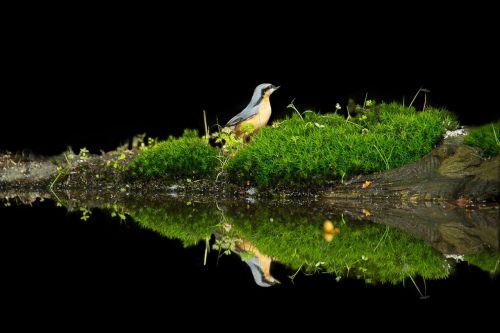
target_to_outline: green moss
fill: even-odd
[[[498,122],[492,123],[487,124],[472,130],[464,139],[464,143],[468,145],[478,147],[483,150],[484,156],[491,157],[499,154],[500,150],[500,119]]]
[[[251,242],[262,252],[295,269],[301,268],[305,271],[311,273],[320,271],[334,274],[338,277],[351,277],[362,278],[370,282],[387,282],[395,284],[401,282],[410,276],[421,276],[427,279],[438,279],[448,277],[449,269],[443,257],[422,240],[395,228],[376,224],[367,224],[361,225],[355,221],[348,221],[344,224],[339,221],[333,223],[340,229],[340,233],[330,242],[325,241],[322,229],[322,220],[311,223],[309,217],[286,213],[276,218],[276,213],[264,210],[257,213],[258,217],[254,217],[251,221],[243,219],[232,219],[238,233]]]
[[[199,241],[211,236],[217,229],[217,222],[219,217],[214,210],[202,209],[189,202],[185,203],[177,202],[165,202],[162,207],[136,207],[128,211],[129,215],[136,221],[145,228],[150,229],[164,236],[181,240],[185,247],[197,244]]]
[[[181,138],[176,138],[171,137],[167,140],[159,143],[142,151],[130,164],[130,168],[132,175],[138,176],[171,178],[182,177],[201,177],[209,175],[213,173],[217,165],[217,161],[216,157],[217,151],[198,136],[197,132],[186,130]]]
[[[444,257],[423,241],[400,230],[377,224],[362,224],[358,221],[349,222],[344,220],[333,223],[340,229],[340,234],[336,235],[331,242],[325,241],[322,228],[323,218],[318,215],[311,216],[307,208],[268,208],[262,207],[252,212],[240,207],[232,207],[223,213],[211,205],[196,203],[164,202],[161,207],[143,207],[127,208],[128,213],[141,225],[170,238],[179,238],[187,247],[207,238],[212,234],[225,235],[226,239],[243,239],[251,242],[263,253],[296,270],[300,268],[308,272],[320,271],[334,274],[338,276],[363,278],[368,281],[398,283],[409,277],[422,276],[428,279],[437,279],[447,277],[450,271]],[[230,225],[229,231],[222,229]]]
[[[277,128],[269,126],[261,130],[251,143],[240,149],[234,158],[228,162],[227,170],[236,178],[253,179],[258,185],[281,184],[289,184],[297,182],[321,181],[327,179],[341,179],[346,176],[361,173],[365,174],[397,167],[419,159],[431,151],[446,129],[445,124],[450,122],[450,114],[442,110],[428,109],[424,112],[416,112],[414,108],[409,108],[394,103],[379,105],[374,109],[348,121],[338,114],[321,115],[310,111],[304,113],[303,117],[296,114],[280,123]]]
[[[391,169],[417,160],[431,151],[446,129],[457,124],[451,114],[445,111],[429,108],[424,112],[416,112],[414,108],[407,108],[395,103],[378,105],[359,111],[357,116],[346,119],[338,114],[318,114],[308,110],[299,116],[297,109],[292,116],[274,126],[268,126],[255,135],[249,144],[244,145],[238,144],[236,149],[222,149],[211,147],[193,131],[188,131],[180,138],[171,138],[143,151],[130,164],[131,173],[136,176],[173,178],[182,177],[210,176],[225,170],[237,183],[252,179],[258,186],[275,185],[295,185],[319,183],[325,180],[340,180],[355,174],[364,174]]]
[[[495,275],[500,273],[500,253],[497,252],[490,249],[485,249],[477,253],[465,256],[465,260],[471,264],[477,266],[483,270]]]

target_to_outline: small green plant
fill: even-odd
[[[222,145],[222,151],[226,154],[235,156],[234,155],[243,145],[243,138],[237,136],[230,128],[226,127],[219,131],[212,134],[212,138],[216,140],[214,141]]]
[[[214,245],[213,243],[212,249],[217,250],[221,253],[226,255],[230,255],[235,249],[235,239],[225,235],[220,238],[221,239],[216,239]]]
[[[67,151],[62,154],[63,160],[61,164],[57,166],[57,173],[54,179],[49,186],[49,190],[53,193],[53,188],[59,179],[60,178],[65,176],[68,175],[70,169],[72,168],[74,160],[76,159],[76,156],[72,150],[71,147],[68,147]]]
[[[492,157],[498,155],[500,151],[500,120],[494,123],[490,123],[474,129],[464,138],[464,143],[468,145],[478,147],[482,149],[485,157]]]
[[[81,220],[86,221],[89,219],[92,212],[87,208],[85,207],[81,207],[80,210],[82,212],[82,216],[80,218]]]
[[[112,217],[117,217],[119,218],[121,222],[125,222],[126,218],[125,212],[123,207],[118,206],[117,204],[113,204],[108,206],[111,212],[112,213],[110,213]]]
[[[375,100],[366,100],[365,102],[365,106],[367,107],[371,107],[375,105]]]
[[[147,140],[147,145],[141,143],[140,150],[145,150],[153,147],[157,145],[160,141],[159,139],[155,137],[156,138],[148,137]]]
[[[255,129],[254,125],[250,123],[245,123],[247,124],[243,124],[240,128],[241,132],[245,133],[247,135],[251,135],[255,130]]]
[[[237,152],[243,145],[243,137],[237,137],[235,133],[229,128],[225,127],[216,132],[212,133],[212,138],[215,139],[215,142],[222,145],[222,148],[218,152],[217,157],[216,157],[219,163],[217,170],[216,180],[225,172],[229,161]]]
[[[85,148],[81,148],[78,157],[79,155],[80,160],[87,160],[89,157],[89,151],[84,147]]]
[[[289,108],[295,111],[298,116],[303,120],[303,116],[302,115],[294,104],[294,100],[293,99],[287,107],[288,108]],[[336,107],[337,106],[340,104],[337,103]],[[340,107],[339,105],[339,110],[340,108]]]

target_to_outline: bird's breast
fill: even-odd
[[[259,106],[259,110],[256,116],[256,127],[259,128],[266,126],[270,118],[271,114],[271,107],[269,99],[269,97],[265,97]]]
[[[236,132],[239,132],[241,127],[248,125],[252,125],[253,130],[258,130],[261,128],[266,126],[270,118],[271,114],[271,106],[268,97],[265,97],[258,106],[257,113],[253,116],[243,121],[236,126]]]

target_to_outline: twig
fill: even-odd
[[[420,87],[412,100],[409,106],[409,108],[411,107],[416,98],[420,92],[422,88],[423,87]]]
[[[209,132],[207,122],[206,116],[206,112],[204,109],[203,111],[204,124],[205,130],[205,136],[207,143],[209,139]]]
[[[420,87],[419,89],[412,100],[409,106],[410,107],[411,107],[417,97],[420,92],[424,92],[424,105],[422,111],[426,110],[425,109],[426,103],[426,93],[430,93],[430,90]]]
[[[426,97],[427,93],[425,91],[424,94],[424,103],[422,111],[426,110],[425,109],[426,103]]]
[[[287,107],[287,108],[291,108],[296,111],[299,116],[302,120],[304,120],[302,116],[298,110],[293,103],[294,103],[295,99],[296,98],[294,98]]]
[[[418,287],[416,283],[410,274],[409,276],[415,287],[420,295],[421,299],[428,298],[428,296],[423,294],[422,293]],[[425,281],[424,279],[424,283],[425,285]]]
[[[209,239],[208,236],[205,240],[205,246],[204,261],[203,265],[206,266],[207,256],[209,249]]]
[[[384,233],[376,246],[373,251],[374,252],[375,252],[381,243],[385,238],[388,234],[389,228],[390,227],[386,226],[386,229]]]
[[[51,184],[50,183],[49,190],[51,190],[53,193],[53,187],[56,182],[62,174],[62,172],[58,172],[57,176],[55,178]]]

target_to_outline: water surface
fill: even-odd
[[[446,203],[430,203],[389,207],[383,203],[360,203],[353,205],[314,200],[304,204],[287,200],[270,201],[253,198],[239,201],[216,201],[163,195],[145,197],[131,193],[109,196],[98,193],[67,193],[4,193],[0,216],[6,267],[11,283],[21,284],[28,293],[45,293],[48,289],[80,293],[104,290],[109,293],[166,294],[181,291],[216,292],[250,290],[272,294],[288,291],[313,290],[338,296],[372,298],[385,297],[408,300],[433,299],[446,301],[468,295],[477,298],[499,296],[499,232],[498,207],[463,207]]]

